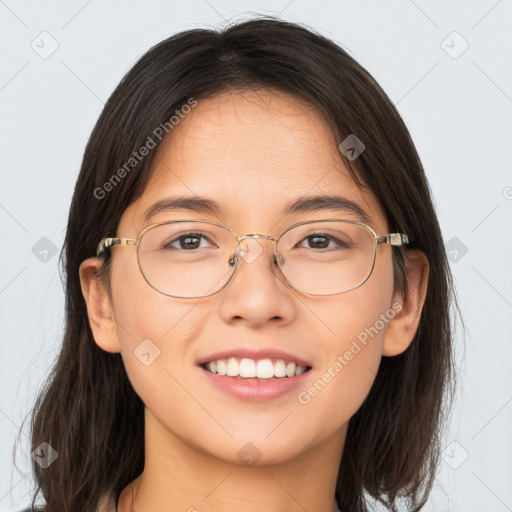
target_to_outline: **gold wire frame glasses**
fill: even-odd
[[[113,246],[136,246],[139,269],[150,286],[162,294],[179,298],[199,298],[213,295],[223,289],[233,277],[243,258],[248,263],[255,261],[263,252],[263,248],[254,239],[274,241],[274,262],[287,283],[296,290],[307,295],[335,295],[356,289],[366,282],[373,271],[379,243],[401,246],[409,243],[408,235],[399,233],[392,233],[380,236],[369,226],[360,221],[330,219],[304,221],[285,228],[277,237],[259,234],[249,234],[239,237],[229,228],[215,221],[192,219],[171,220],[151,225],[142,230],[137,238],[103,238],[96,249],[97,257]],[[197,246],[197,240],[206,242],[208,246]],[[242,244],[246,239],[255,241],[251,243]],[[310,245],[305,248],[303,241]]]

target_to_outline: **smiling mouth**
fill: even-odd
[[[302,366],[283,359],[267,358],[256,360],[248,358],[242,358],[230,357],[208,362],[198,365],[203,369],[213,374],[231,377],[235,379],[250,379],[258,381],[267,381],[285,378],[290,378],[298,376],[311,370],[311,366]]]

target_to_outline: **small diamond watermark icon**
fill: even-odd
[[[457,31],[452,31],[441,43],[441,48],[453,59],[457,59],[469,48],[469,44],[467,40]]]
[[[151,365],[160,355],[160,350],[156,344],[149,339],[144,339],[134,350],[134,355],[146,366]]]
[[[350,134],[344,141],[339,144],[338,149],[351,161],[356,159],[362,154],[365,149],[364,143],[353,134]]]
[[[38,446],[31,454],[32,459],[42,468],[45,469],[49,467],[57,458],[58,454],[49,443],[45,442],[38,445]]]
[[[251,263],[255,261],[262,253],[263,249],[259,243],[254,239],[247,239],[242,241],[240,245],[241,248],[240,255],[247,263]]]
[[[445,245],[446,250],[448,259],[453,263],[457,263],[459,261],[465,256],[468,251],[468,247],[457,237],[452,237]]]
[[[42,237],[32,248],[32,252],[41,262],[46,263],[57,253],[57,248],[50,239],[46,237]]]
[[[51,34],[46,31],[42,31],[31,43],[31,47],[41,58],[45,60],[49,58],[58,48],[59,44],[55,38]]]
[[[261,459],[262,455],[261,451],[251,442],[247,442],[237,453],[239,460],[245,465],[251,467],[260,459]]]
[[[442,456],[443,460],[453,469],[459,468],[468,458],[469,454],[462,445],[455,441],[454,441],[443,451]]]

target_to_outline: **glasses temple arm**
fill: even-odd
[[[377,243],[388,243],[394,246],[399,246],[404,245],[409,243],[408,235],[404,234],[396,233],[392,233],[387,235],[377,237]]]
[[[137,239],[117,238],[105,238],[97,245],[96,255],[98,256],[102,253],[107,249],[115,245],[125,245],[123,246],[132,245],[137,245]]]

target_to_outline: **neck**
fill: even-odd
[[[219,459],[192,446],[168,431],[146,409],[146,446],[144,471],[131,485],[125,488],[119,499],[119,512],[173,512],[177,511],[200,512],[229,512],[237,509],[246,512],[304,512],[340,512],[334,499],[337,474],[346,434],[346,426],[330,437],[291,458],[266,465],[243,465]]]

